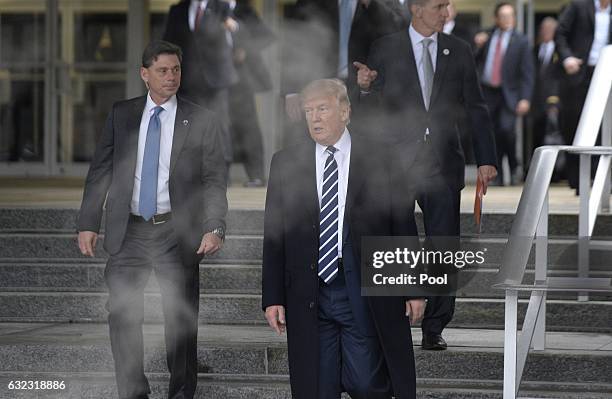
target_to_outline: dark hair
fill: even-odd
[[[505,6],[510,6],[514,11],[514,5],[508,2],[499,2],[501,3],[496,4],[494,11],[494,16],[497,17],[500,9]]]
[[[180,47],[173,44],[169,42],[161,40],[156,40],[150,42],[147,46],[143,52],[142,57],[142,66],[146,68],[150,67],[154,61],[156,61],[159,55],[164,54],[173,54],[177,56],[180,63],[182,60],[182,51]]]

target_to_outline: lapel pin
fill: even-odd
[[[184,120],[182,121],[184,126],[186,126],[190,123],[189,122],[188,120]]]
[[[449,55],[450,53],[449,49],[443,49],[443,54],[445,55]]]

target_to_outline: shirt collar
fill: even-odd
[[[171,96],[166,102],[160,105],[164,110],[165,111],[169,113],[175,110],[177,106],[177,99],[176,95]],[[145,112],[151,113],[153,109],[158,105],[153,101],[149,92],[147,96],[147,99],[145,107]]]
[[[347,154],[350,152],[351,142],[350,135],[347,128],[345,128],[343,133],[339,140],[332,146],[339,150],[335,153]],[[325,152],[328,147],[320,144],[316,142],[317,152],[325,156]]]
[[[420,44],[423,39],[425,39],[425,37],[415,30],[412,24],[410,24],[409,31],[410,38],[413,44],[413,45]],[[434,32],[429,38],[433,40],[433,41],[437,43],[438,37],[438,32]]]

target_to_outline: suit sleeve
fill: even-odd
[[[201,182],[203,186],[204,203],[204,213],[203,230],[205,233],[213,230],[218,227],[225,227],[225,218],[228,207],[226,193],[227,187],[225,173],[225,163],[222,152],[222,146],[220,138],[220,128],[216,119],[211,119],[204,136],[202,148],[203,148],[202,159]]]
[[[560,16],[559,19],[559,23],[555,33],[555,40],[556,48],[562,61],[571,56],[574,56],[569,43],[569,37],[573,34],[577,11],[576,10],[576,6],[572,1]]]
[[[77,226],[77,231],[88,231],[99,232],[105,199],[112,179],[114,144],[114,111],[115,105],[107,117],[103,131],[98,144],[86,178],[82,202],[78,217]]]
[[[471,50],[468,44],[464,42],[460,42],[463,54],[463,95],[462,93],[464,107],[470,124],[475,156],[478,166],[489,165],[497,166],[497,161],[496,150],[492,124],[488,109],[482,93],[477,75],[475,62],[471,54]]]
[[[522,44],[521,61],[520,67],[521,69],[521,86],[520,99],[525,99],[531,101],[533,94],[535,82],[535,68],[534,61],[532,55],[532,50],[531,46],[526,38]]]
[[[285,254],[283,208],[281,191],[282,187],[281,171],[283,166],[280,163],[278,154],[275,154],[271,163],[266,199],[264,225],[263,259],[262,274],[262,309],[265,310],[268,306],[275,305],[285,305],[284,268]]]

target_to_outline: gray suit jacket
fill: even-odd
[[[212,113],[197,105],[178,97],[177,109],[171,154],[169,185],[171,208],[183,263],[187,265],[198,263],[201,258],[195,254],[204,233],[225,225],[224,219],[227,210],[226,187],[224,173],[224,164],[218,130],[218,125]],[[86,179],[82,203],[78,218],[77,227],[79,231],[100,231],[104,203],[106,210],[106,218],[104,247],[110,255],[120,252],[129,218],[137,156],[139,127],[146,100],[145,96],[115,103],[107,119]]]

